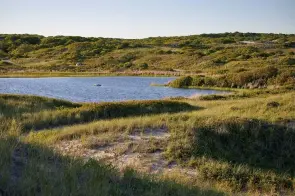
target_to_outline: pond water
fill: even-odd
[[[159,99],[167,97],[171,97],[182,96],[186,97],[194,95],[202,95],[224,93],[224,91],[191,89],[181,89],[165,87],[150,86],[151,83],[164,84],[174,79],[173,77],[53,77],[51,78],[0,78],[0,93],[15,94],[21,94],[36,95],[62,99],[77,102],[96,102],[111,101],[134,100],[144,100]]]

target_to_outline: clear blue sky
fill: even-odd
[[[206,33],[231,32],[237,31],[244,32],[295,33],[295,0],[0,0],[0,33],[29,33],[45,35],[71,35],[104,37],[138,38],[156,36],[167,36],[186,35]]]

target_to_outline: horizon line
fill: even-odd
[[[283,33],[265,32],[247,32],[236,31],[232,32],[221,32],[209,33],[191,34],[180,35],[160,36],[162,35],[157,36],[153,36],[137,38],[131,38],[115,37],[111,37],[95,36],[91,36],[73,35],[63,34],[49,35],[34,33],[2,33],[1,31],[0,35],[36,35],[46,37],[59,37],[57,36],[64,37],[78,37],[93,38],[97,38],[116,39],[124,39],[128,40],[129,39],[133,40],[138,39],[160,38],[179,37],[186,37],[200,35],[205,35],[224,34],[228,33],[229,34],[239,33],[244,34],[248,33],[259,34],[265,34],[284,35],[295,35],[295,31],[294,33]]]

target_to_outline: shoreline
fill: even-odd
[[[184,74],[177,72],[158,71],[154,71],[134,72],[110,72],[104,71],[106,72],[20,72],[4,73],[0,73],[0,78],[33,78],[54,77],[98,77],[119,76],[131,76],[150,77],[176,77],[183,76]]]
[[[206,90],[210,90],[223,91],[227,91],[231,93],[238,92],[244,90],[244,91],[247,89],[239,89],[223,87],[216,87],[212,86],[212,87],[194,86],[190,86],[186,87],[176,88],[177,89],[191,89]],[[150,86],[162,87],[166,87],[175,88],[165,84],[161,84],[153,83],[154,84],[150,84]]]

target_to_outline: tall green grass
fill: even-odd
[[[172,135],[168,143],[166,151],[166,158],[171,161],[175,161],[183,165],[192,167],[196,169],[202,179],[214,182],[227,184],[232,191],[242,191],[281,192],[289,193],[293,191],[294,187],[294,147],[294,133],[295,129],[282,125],[270,124],[264,121],[252,119],[234,118],[228,118],[217,120],[213,118],[206,119],[204,118],[196,121],[192,124],[187,123],[187,125],[171,127],[170,131]]]
[[[20,191],[33,194],[41,190],[42,193],[65,194],[76,192],[82,195],[97,193],[116,195],[169,195],[220,194],[216,192],[207,191],[201,184],[205,182],[218,189],[234,195],[239,194],[273,195],[277,194],[290,195],[294,194],[294,150],[294,124],[295,117],[294,92],[280,91],[257,90],[253,91],[243,90],[236,94],[226,95],[222,98],[213,96],[203,99],[181,100],[185,102],[167,101],[143,101],[116,103],[92,104],[83,104],[77,108],[49,107],[44,111],[30,109],[14,118],[7,116],[1,118],[2,136],[0,145],[3,155],[3,162],[0,161],[0,174],[7,177],[3,178],[2,185],[8,193],[16,194]],[[45,146],[57,145],[60,140],[68,140],[79,139],[87,141],[92,138],[97,138],[101,143],[106,142],[113,138],[124,138],[125,135],[154,130],[157,129],[166,129],[171,136],[159,144],[166,160],[172,164],[176,163],[186,169],[195,171],[197,174],[181,185],[170,181],[166,181],[159,177],[147,177],[140,174],[128,171],[120,174],[114,169],[93,161],[89,162],[90,166],[86,167],[82,160],[59,156]],[[9,180],[12,165],[22,171],[27,171],[19,175],[19,184],[9,184],[14,182]],[[15,165],[14,157],[23,155],[22,159],[30,164],[23,164],[23,161]],[[154,142],[146,142],[144,149],[154,149]],[[95,183],[99,188],[101,182],[106,189],[101,190],[95,189]],[[113,185],[104,184],[104,179],[110,178],[115,181],[105,180]],[[49,128],[36,132],[34,125],[38,125],[40,129]],[[31,129],[34,131],[19,137],[21,133],[26,132]],[[76,187],[91,187],[82,191]],[[75,118],[77,114],[82,114],[83,118]],[[127,182],[125,176],[131,176]],[[58,184],[64,184],[63,190]],[[84,121],[88,116],[91,121]],[[84,148],[92,148],[90,144]],[[47,123],[56,120],[54,124]],[[158,189],[153,186],[163,187]],[[203,187],[201,191],[198,187]]]
[[[99,104],[85,105],[79,108],[71,109],[67,109],[51,111],[45,111],[43,112],[26,114],[22,116],[21,120],[24,130],[39,129],[43,129],[58,126],[81,123],[90,122],[96,120],[107,119],[139,115],[147,115],[163,113],[172,113],[182,111],[187,111],[197,109],[197,107],[194,107],[186,103],[174,101],[164,100],[162,101],[136,101],[116,103],[103,103]]]
[[[21,115],[24,113],[31,113],[38,112],[46,110],[53,110],[65,108],[74,108],[82,106],[80,105],[82,104],[72,103],[68,101],[61,100],[42,97],[35,96],[21,95],[3,94],[1,95],[0,96],[0,117],[16,117]]]

